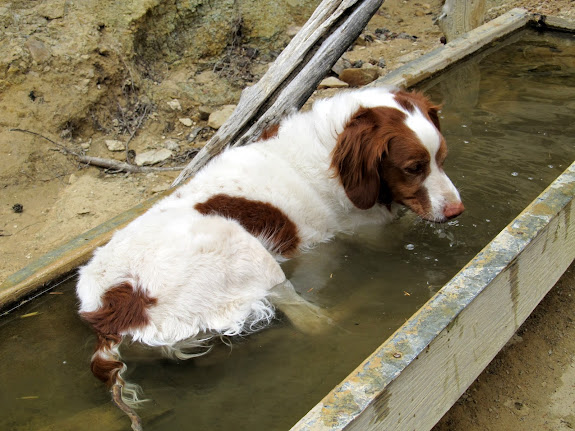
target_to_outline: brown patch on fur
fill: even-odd
[[[430,211],[430,204],[427,192],[422,186],[424,180],[430,171],[430,154],[410,128],[405,125],[406,114],[396,109],[387,107],[361,108],[351,119],[339,137],[332,155],[331,166],[339,177],[348,197],[357,208],[368,209],[377,203],[389,206],[393,201],[407,206],[419,215],[424,215]]]
[[[224,194],[217,194],[205,202],[196,204],[194,209],[205,215],[217,215],[236,220],[253,236],[267,238],[274,246],[273,251],[285,256],[291,256],[296,252],[300,242],[296,225],[278,208],[266,202],[252,200],[241,197],[234,197]]]
[[[144,327],[149,323],[149,318],[147,312],[147,308],[156,304],[157,299],[149,297],[146,293],[139,289],[134,289],[130,283],[124,282],[107,290],[102,297],[102,303],[101,307],[94,311],[81,313],[81,315],[86,321],[90,323],[99,334],[112,335],[119,335],[123,332],[133,329]]]
[[[106,351],[110,351],[113,347],[121,342],[122,338],[116,335],[103,335],[99,334],[95,351],[96,353],[93,357],[91,365],[91,368],[93,375],[110,387],[115,384],[118,378],[118,374],[124,366],[123,362],[117,360],[102,358],[101,354]]]
[[[110,387],[120,381],[119,373],[125,365],[118,359],[113,359],[116,355],[112,349],[122,341],[123,332],[143,327],[149,323],[147,309],[157,303],[157,299],[149,297],[145,292],[134,288],[130,283],[124,282],[107,290],[102,297],[102,305],[95,311],[81,313],[82,318],[92,325],[99,335],[95,353],[92,358],[91,368],[94,375]]]
[[[264,129],[264,130],[258,139],[258,141],[264,141],[272,138],[276,136],[277,136],[279,129],[280,124],[274,124]]]
[[[394,98],[398,104],[408,112],[413,113],[417,107],[435,126],[439,131],[440,127],[438,113],[440,106],[435,105],[420,92],[413,92],[399,91],[395,94]]]

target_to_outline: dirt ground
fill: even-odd
[[[71,156],[63,153],[59,145],[93,156],[124,160],[127,152],[111,152],[104,141],[120,139],[137,153],[171,146],[174,154],[163,166],[184,166],[195,148],[200,148],[215,131],[208,128],[203,105],[212,110],[237,100],[242,87],[262,76],[274,55],[261,52],[247,71],[245,63],[231,64],[240,70],[236,75],[229,73],[230,61],[224,57],[173,66],[158,79],[150,72],[145,83],[132,76],[132,68],[118,56],[111,55],[101,47],[84,54],[90,62],[95,55],[100,63],[93,71],[79,67],[66,69],[64,62],[73,57],[73,48],[59,47],[71,51],[60,56],[62,65],[52,61],[48,66],[23,73],[18,62],[12,65],[0,80],[0,281],[45,253],[159,192],[166,190],[177,175],[173,170],[142,174],[113,173],[99,168],[82,165]],[[573,322],[575,305],[575,270],[571,268],[512,340],[437,426],[435,430],[510,430],[533,429],[566,430],[575,428],[575,326]],[[432,22],[441,12],[441,0],[388,0],[368,25],[365,34],[374,35],[377,29],[386,28],[400,37],[358,43],[347,55],[350,60],[380,64],[383,74],[440,46],[441,30]],[[534,0],[489,1],[486,16],[491,19],[515,7],[523,7],[538,13],[575,18],[575,3],[571,0],[544,2]],[[27,47],[36,66],[42,61],[45,49],[28,37]],[[200,95],[192,102],[178,94],[182,84],[208,95],[205,102]],[[44,103],[43,82],[49,76],[61,90],[50,94],[50,104]],[[116,71],[105,76],[125,77],[112,82],[101,79],[94,88],[87,86],[103,70]],[[71,109],[69,99],[75,94],[74,117],[67,118],[65,111]],[[11,13],[9,5],[0,9],[0,24]],[[49,25],[56,20],[57,16],[49,10],[43,12]],[[101,84],[116,88],[105,97],[101,96]],[[45,138],[11,130],[16,128],[37,132]],[[115,95],[122,98],[123,104],[111,102]],[[66,73],[58,75],[59,68]]]

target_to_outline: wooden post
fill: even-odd
[[[483,24],[485,9],[485,0],[468,0],[464,1],[458,0],[446,0],[444,5],[442,14],[437,21],[448,42],[477,27]]]
[[[218,131],[178,176],[171,186],[176,186],[195,173],[228,145],[242,145],[258,137],[265,128],[286,114],[302,106],[338,59],[357,38],[369,20],[381,6],[384,0],[323,0],[303,27],[283,51],[259,82],[243,91],[239,103],[231,117]]]

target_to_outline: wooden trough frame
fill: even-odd
[[[294,426],[291,430],[426,430],[431,428],[464,392],[516,331],[575,258],[575,225],[574,220],[575,162],[478,254],[446,285],[353,372]],[[108,241],[113,231],[123,226],[151,206],[158,198],[146,202],[73,240],[8,278],[0,286],[0,309],[22,301],[34,292],[48,288],[50,282],[69,273],[88,260],[94,248]],[[514,10],[380,79],[373,84],[410,87],[436,74],[494,41],[531,24],[572,31],[575,27],[571,22],[531,15],[520,9]]]

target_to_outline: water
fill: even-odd
[[[163,360],[142,349],[132,348],[126,353],[130,380],[141,384],[151,401],[141,413],[147,430],[199,429],[204,430],[287,430],[407,319],[575,159],[575,42],[572,35],[526,33],[487,57],[484,53],[422,86],[436,102],[443,102],[442,128],[450,149],[446,170],[461,191],[467,210],[460,218],[444,225],[431,225],[406,214],[386,228],[368,228],[354,236],[345,236],[283,266],[301,295],[338,315],[338,325],[319,337],[300,333],[281,320],[268,329],[245,339],[234,340],[233,348],[220,344],[208,356],[182,362]],[[128,420],[110,402],[106,388],[91,375],[88,364],[96,338],[75,314],[74,279],[53,289],[59,293],[43,296],[0,319],[0,430],[101,430],[128,429]]]

